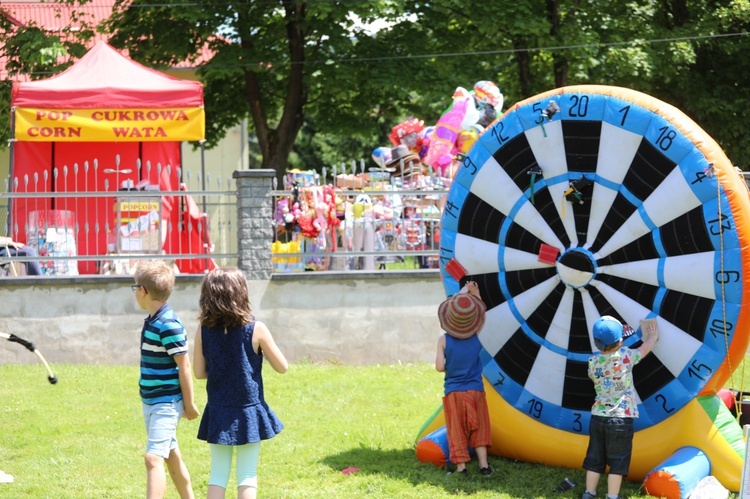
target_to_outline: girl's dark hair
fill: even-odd
[[[200,310],[198,318],[203,326],[213,327],[217,326],[236,327],[252,322],[254,319],[250,308],[248,287],[246,278],[243,272],[236,268],[225,267],[212,270],[205,276],[202,282],[199,302]]]

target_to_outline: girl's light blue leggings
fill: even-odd
[[[237,487],[245,486],[249,486],[257,488],[257,468],[260,450],[260,441],[239,446],[235,446],[214,444],[209,444],[210,452],[212,461],[209,481],[209,485],[216,485],[226,489],[229,480],[234,449],[237,449],[236,470]]]

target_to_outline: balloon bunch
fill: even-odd
[[[442,176],[450,176],[450,166],[459,154],[466,154],[486,128],[491,124],[502,111],[504,98],[496,84],[490,81],[478,81],[471,91],[459,86],[454,92],[450,106],[444,111],[434,126],[424,126],[424,121],[416,118],[411,118],[394,126],[389,137],[394,148],[378,147],[372,153],[373,160],[380,168],[390,168],[394,162],[394,150],[400,146],[406,146],[410,152],[418,155],[422,163],[431,167]]]

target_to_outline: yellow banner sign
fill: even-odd
[[[62,109],[16,108],[14,116],[15,120],[15,139],[21,141],[52,142],[143,142],[188,141],[203,140],[205,135],[205,114],[203,108],[135,109]]]

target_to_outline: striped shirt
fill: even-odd
[[[186,355],[188,351],[187,336],[183,325],[169,305],[165,304],[152,316],[146,317],[141,334],[140,395],[144,404],[150,405],[180,401],[182,396],[179,378],[179,370],[173,358],[177,355]]]

